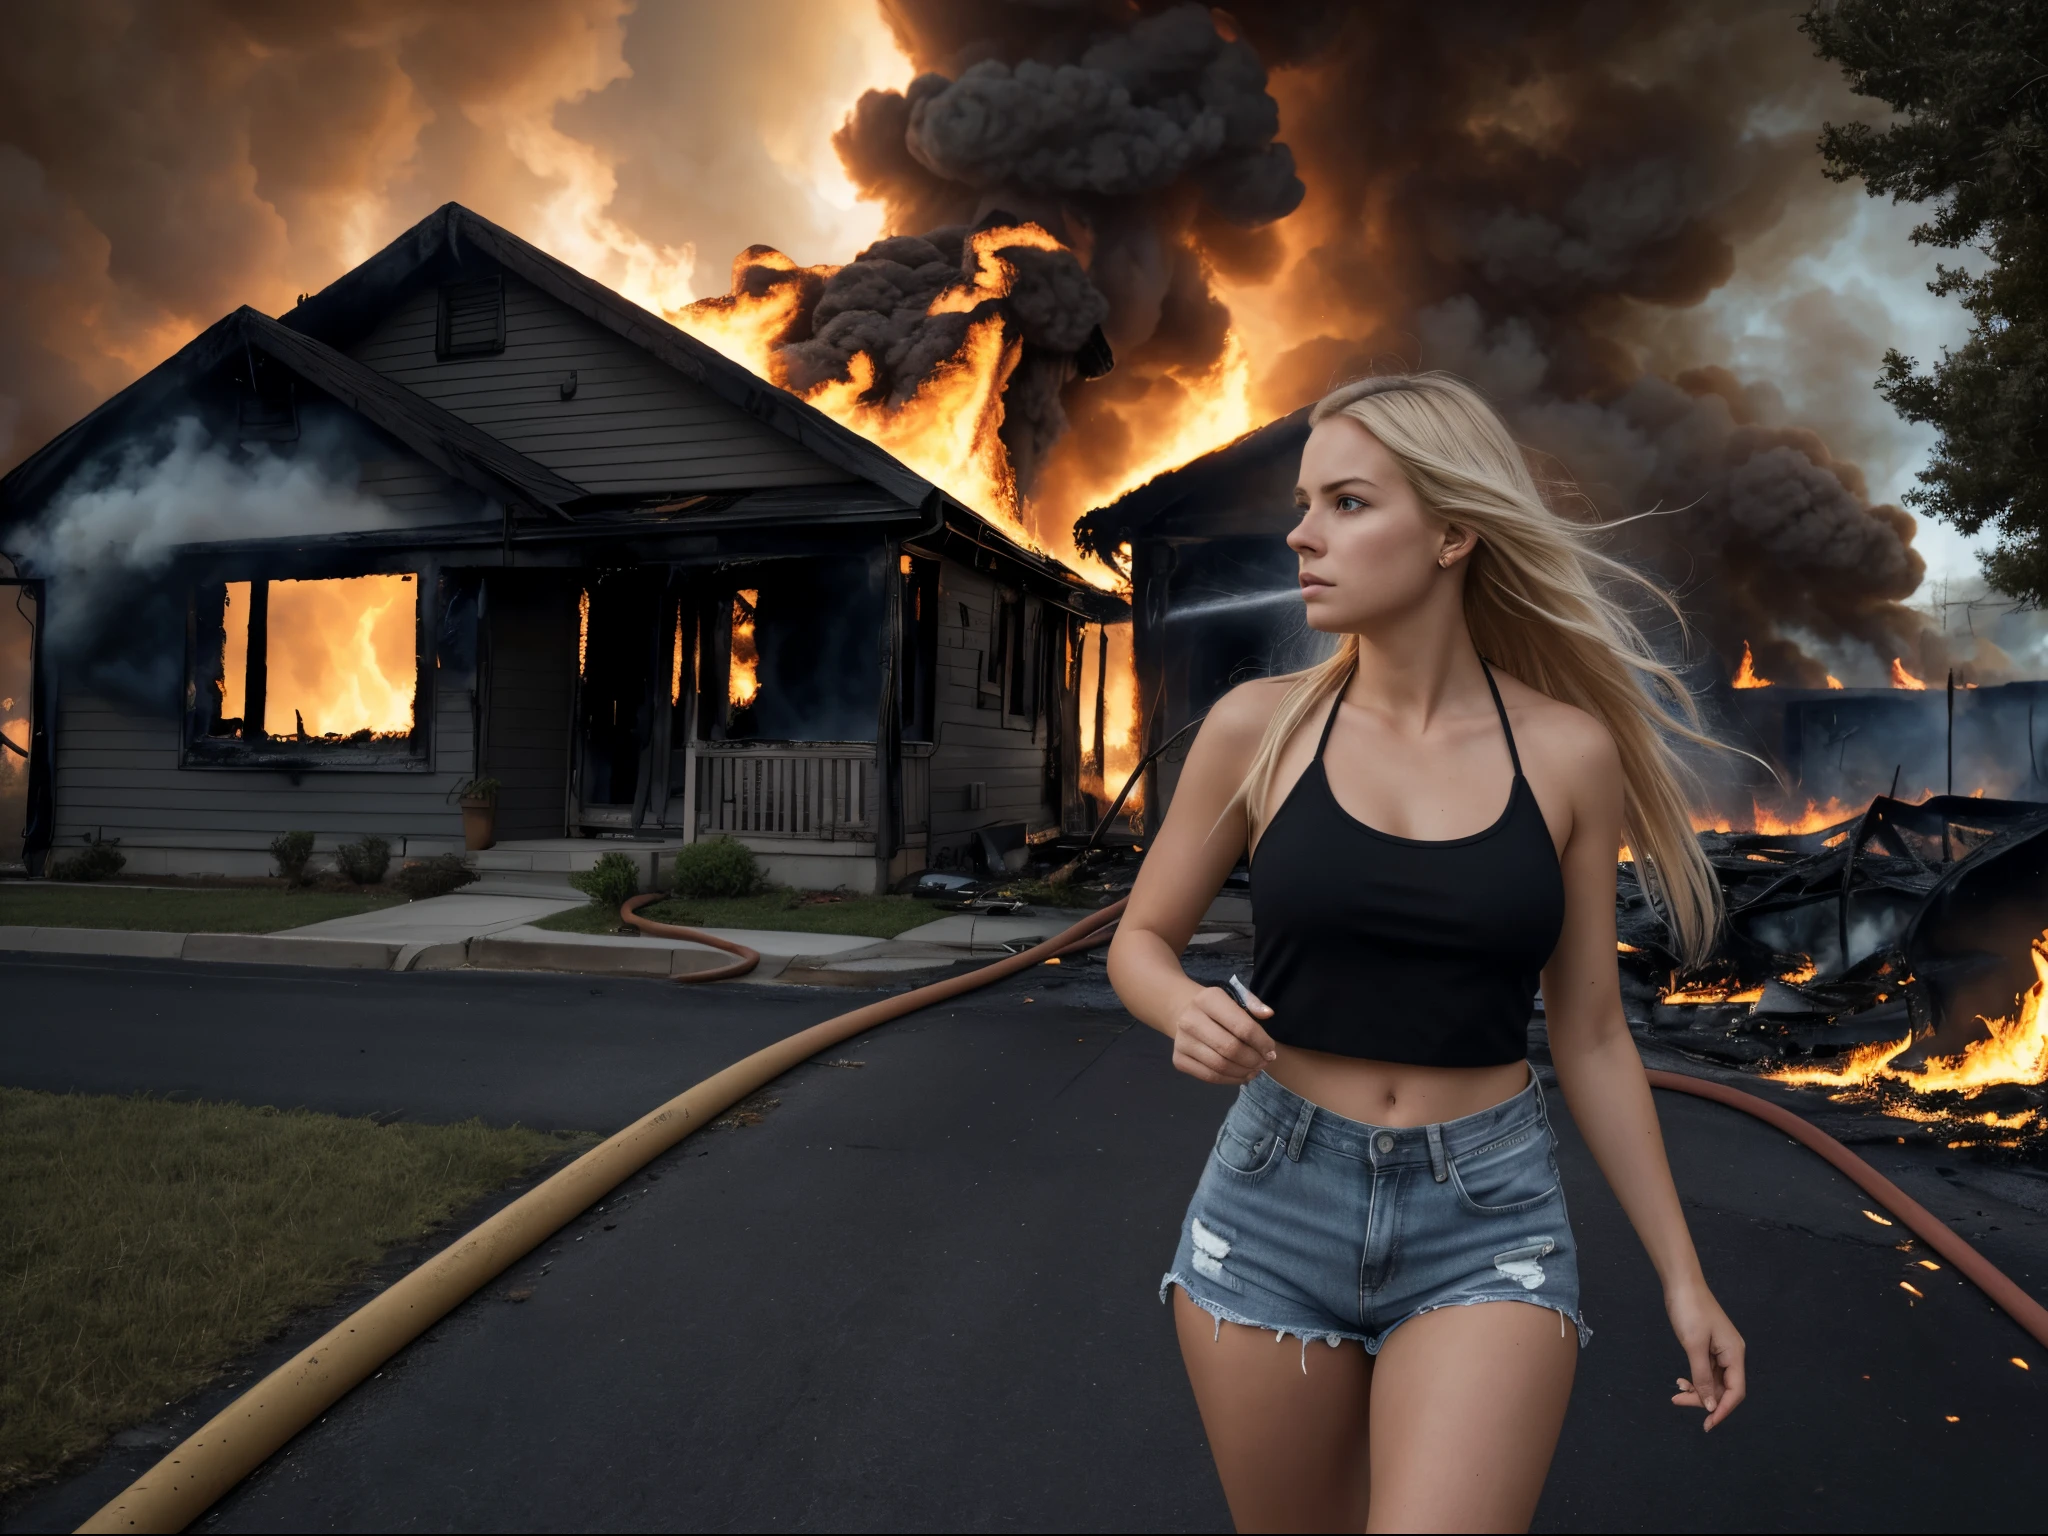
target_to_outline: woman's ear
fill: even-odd
[[[1445,524],[1442,535],[1442,541],[1437,562],[1441,568],[1447,569],[1468,556],[1476,546],[1478,539],[1476,532],[1468,528],[1455,524]]]

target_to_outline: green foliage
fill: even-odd
[[[390,844],[382,838],[366,835],[357,841],[338,845],[336,851],[337,864],[344,875],[359,886],[375,884],[382,881],[390,863]]]
[[[330,1301],[396,1244],[415,1241],[458,1210],[516,1177],[575,1150],[578,1143],[517,1127],[377,1123],[303,1111],[0,1089],[0,1491],[46,1475],[124,1427],[148,1420],[274,1334],[300,1309]],[[279,904],[313,898],[264,892]]]
[[[458,854],[444,853],[427,859],[410,861],[404,864],[393,881],[408,897],[416,900],[445,895],[478,879],[475,871],[469,868]]]
[[[761,872],[754,851],[734,839],[721,838],[690,844],[675,855],[672,888],[677,897],[706,899],[735,898],[751,894],[761,884]]]
[[[1865,123],[1827,124],[1819,142],[1830,178],[1862,178],[1870,195],[1932,205],[1932,217],[1914,230],[1913,241],[1948,249],[1973,246],[1990,260],[1982,274],[1942,266],[1931,291],[1958,299],[1974,320],[1969,337],[1927,370],[1895,350],[1887,352],[1877,389],[1903,417],[1933,426],[1940,435],[1931,461],[1906,501],[1972,535],[1991,527],[1998,541],[1983,563],[1987,580],[2004,593],[2038,603],[2048,598],[2048,66],[2048,8],[2030,0],[1831,0],[1808,11],[1800,23],[1822,57],[1841,64],[1854,91],[1887,103],[1900,118],[1882,127]]]
[[[125,857],[117,850],[118,840],[96,840],[80,853],[54,862],[49,869],[49,878],[69,882],[100,880],[117,873],[125,866]]]
[[[590,869],[572,873],[569,878],[572,885],[589,896],[593,907],[616,914],[619,907],[639,891],[639,867],[636,860],[623,852],[611,851],[602,854]]]
[[[269,850],[281,876],[293,885],[303,884],[306,878],[306,867],[313,851],[314,835],[311,831],[290,831],[281,834],[272,841]]]
[[[495,801],[501,787],[500,781],[493,777],[478,777],[465,782],[457,788],[456,795],[459,800],[470,800],[474,799]]]

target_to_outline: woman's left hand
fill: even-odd
[[[1746,1396],[1745,1343],[1702,1280],[1666,1291],[1667,1314],[1690,1363],[1691,1376],[1678,1378],[1679,1391],[1670,1401],[1681,1407],[1702,1407],[1708,1412],[1703,1428],[1709,1432],[1741,1403]]]

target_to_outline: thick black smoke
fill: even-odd
[[[1265,0],[1237,11],[1090,0],[899,0],[888,9],[902,44],[925,72],[903,92],[868,92],[836,140],[846,167],[903,231],[972,221],[998,209],[1037,220],[1072,246],[1104,300],[1118,368],[1107,380],[1060,386],[1070,430],[1039,462],[1041,491],[1102,479],[1175,410],[1181,385],[1220,358],[1232,317],[1218,293],[1264,284],[1299,327],[1261,366],[1260,405],[1277,416],[1357,373],[1400,366],[1446,367],[1480,383],[1528,442],[1581,482],[1604,514],[1667,510],[1625,534],[1627,549],[1680,587],[1713,648],[1732,662],[1747,639],[1765,677],[1818,686],[1833,669],[1876,684],[1893,656],[1924,675],[1955,659],[1923,614],[1904,606],[1925,572],[1906,513],[1870,503],[1862,474],[1782,409],[1768,380],[1738,380],[1686,313],[1730,279],[1738,252],[1774,235],[1787,244],[1841,216],[1812,149],[1817,121],[1854,112],[1832,68],[1813,58],[1782,7],[1759,0],[1355,5],[1331,0]],[[2003,658],[1985,645],[1974,673],[1991,681]]]
[[[1029,221],[1054,235],[1068,251],[1001,247],[1016,282],[1000,308],[1025,345],[1005,392],[1004,438],[1021,485],[1028,489],[1090,392],[1069,386],[1094,372],[1087,344],[1099,325],[1117,361],[1111,396],[1134,400],[1170,368],[1202,368],[1220,354],[1225,314],[1209,293],[1192,234],[1199,221],[1249,230],[1290,214],[1305,193],[1288,146],[1274,142],[1279,113],[1256,50],[1221,30],[1208,8],[1186,3],[1140,13],[1121,6],[980,4],[897,6],[898,36],[924,71],[903,91],[867,91],[835,139],[844,163],[865,190],[886,200],[898,236],[876,243],[826,280],[791,270],[774,253],[745,253],[735,268],[736,292],[797,283],[806,300],[781,352],[792,388],[848,377],[852,355],[865,351],[877,366],[876,396],[899,403],[957,349],[975,313],[927,314],[930,299],[974,270],[976,256],[962,244],[971,230]]]

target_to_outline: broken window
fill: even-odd
[[[873,741],[880,701],[880,640],[885,614],[880,565],[864,555],[776,562],[734,573],[715,592],[701,612],[698,729],[705,740]]]
[[[24,582],[0,581],[0,868],[21,866],[30,807],[28,797],[30,756],[33,745],[33,681],[37,600],[32,590]]]
[[[421,585],[415,572],[324,579],[231,581],[202,588],[193,597],[186,763],[197,765],[425,766],[425,735],[418,728]]]

